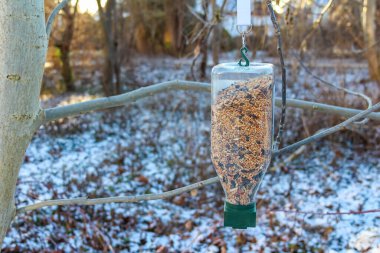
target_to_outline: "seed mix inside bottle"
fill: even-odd
[[[226,196],[224,218],[224,225],[236,228],[256,227],[256,213],[255,196],[265,173],[270,163],[272,150],[274,86],[273,79],[273,65],[269,64],[255,63],[248,67],[240,67],[233,63],[216,65],[212,72],[212,116],[211,141],[212,161],[224,190]]]

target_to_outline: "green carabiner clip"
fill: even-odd
[[[243,46],[240,50],[242,57],[242,59],[240,59],[238,65],[241,66],[248,67],[250,64],[250,62],[246,54],[248,53],[248,50],[246,46]],[[245,61],[245,65],[242,64],[243,60]]]

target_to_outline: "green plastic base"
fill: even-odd
[[[256,203],[252,203],[248,205],[236,205],[229,203],[225,200],[224,211],[224,226],[226,227],[230,227],[238,229],[246,229],[249,227],[256,227]]]

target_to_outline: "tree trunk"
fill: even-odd
[[[75,20],[77,12],[79,0],[77,0],[73,7],[69,2],[63,9],[65,16],[65,26],[62,37],[61,41],[57,42],[57,45],[61,52],[60,57],[62,63],[62,67],[61,72],[67,91],[73,91],[75,90],[73,73],[70,61],[71,45],[73,40]],[[74,9],[72,12],[72,6]]]
[[[221,24],[220,23],[216,25],[215,26],[213,30],[212,47],[212,52],[213,64],[215,65],[219,64],[219,58],[221,46],[221,33],[223,28]]]
[[[70,62],[70,46],[64,46],[60,48],[61,53],[60,56],[60,58],[62,63],[62,67],[61,72],[66,88],[67,91],[73,91],[75,90],[73,73],[72,70]]]
[[[209,28],[206,33],[203,34],[200,39],[200,46],[201,62],[199,68],[200,74],[200,78],[204,80],[206,77],[206,73],[208,58],[208,39],[213,28]],[[208,1],[204,0],[202,2],[203,10],[204,12],[202,16],[203,20],[208,21],[209,3]]]
[[[207,36],[202,44],[201,49],[201,53],[202,57],[200,65],[200,77],[203,81],[206,77],[206,72],[208,59],[208,55],[207,38],[209,36]]]
[[[377,44],[376,35],[376,0],[364,0],[363,3],[362,19],[362,23],[364,34],[365,43],[367,51],[366,55],[368,63],[369,72],[371,79],[375,80],[380,82],[380,69],[379,60],[378,56],[376,42]]]
[[[221,15],[220,10],[217,4],[216,0],[212,0],[211,2],[212,4],[212,8],[213,18],[217,23],[214,27],[213,29],[211,46],[212,48],[212,54],[213,64],[215,65],[219,64],[219,58],[221,43],[221,33],[223,28],[221,23],[220,16]]]
[[[99,11],[100,21],[102,25],[104,35],[105,43],[105,63],[103,73],[103,88],[106,95],[107,96],[113,95],[117,94],[117,87],[116,89],[117,84],[114,83],[114,76],[117,72],[116,69],[118,68],[116,60],[117,48],[116,41],[115,43],[114,38],[113,21],[115,21],[113,15],[115,14],[116,2],[115,0],[107,0],[104,11],[100,0],[97,0]]]
[[[176,56],[181,55],[183,48],[183,35],[184,23],[186,8],[187,1],[181,0],[171,1],[173,0],[166,0],[164,3],[164,8],[166,17],[165,20],[165,30],[164,41],[166,49],[172,54]]]
[[[33,135],[39,124],[42,114],[40,109],[39,98],[47,47],[47,39],[45,25],[44,0],[29,1],[25,0],[0,0],[0,123],[0,249],[15,212],[14,196],[19,169],[23,161],[25,151]]]

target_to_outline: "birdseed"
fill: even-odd
[[[212,120],[211,141],[212,157],[213,163],[226,194],[227,200],[230,204],[246,205],[254,202],[254,197],[271,159],[273,114],[272,111],[272,90],[273,80],[272,76],[261,77],[237,82],[222,90],[217,94],[212,106]]]

